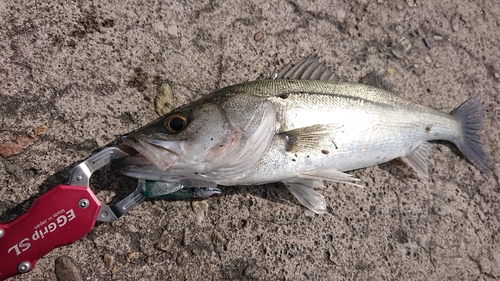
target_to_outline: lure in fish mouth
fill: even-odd
[[[492,166],[481,139],[481,132],[484,119],[483,107],[479,96],[472,97],[450,113],[444,113],[403,99],[391,93],[387,83],[383,82],[378,75],[372,74],[362,83],[339,82],[335,75],[314,55],[275,75],[275,79],[249,82],[223,88],[175,110],[127,136],[123,141],[122,148],[130,152],[130,156],[113,163],[121,172],[134,178],[174,182],[184,180],[198,180],[223,185],[253,185],[274,182],[283,182],[296,198],[305,206],[317,213],[326,211],[326,203],[323,196],[313,189],[325,187],[323,180],[354,184],[355,179],[345,172],[401,158],[423,178],[428,178],[429,141],[444,140],[454,143],[472,164],[485,174],[491,174]]]

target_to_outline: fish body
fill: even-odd
[[[134,152],[116,165],[123,173],[132,177],[151,180],[172,182],[191,179],[224,185],[251,185],[282,181],[301,203],[319,214],[327,208],[324,198],[313,189],[324,187],[323,180],[351,183],[357,180],[344,172],[389,161],[401,157],[422,177],[428,177],[427,162],[429,151],[429,140],[445,140],[456,144],[468,159],[483,172],[490,174],[491,164],[480,137],[484,115],[480,97],[473,97],[448,114],[406,100],[384,89],[365,84],[336,81],[330,71],[314,57],[309,57],[290,69],[286,69],[277,75],[277,79],[255,81],[226,87],[179,108],[125,138],[123,145]]]

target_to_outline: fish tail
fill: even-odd
[[[454,117],[458,119],[461,125],[462,133],[462,137],[455,143],[468,160],[482,172],[490,176],[492,172],[492,165],[489,157],[481,138],[481,132],[483,125],[485,116],[481,96],[475,96],[466,101],[451,112]]]

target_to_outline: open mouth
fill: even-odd
[[[127,168],[141,166],[148,166],[155,165],[158,169],[163,171],[167,169],[178,160],[182,152],[182,148],[179,141],[169,141],[135,136],[131,135],[126,137],[120,148],[131,156],[129,156],[118,160],[113,163],[113,168]]]

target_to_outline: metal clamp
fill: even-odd
[[[92,174],[96,171],[110,163],[111,161],[128,156],[128,154],[115,147],[110,147],[104,149],[81,163],[72,170],[69,183],[70,185],[79,186],[89,186],[89,181]],[[144,201],[145,197],[143,194],[139,183],[135,191],[123,199],[115,205],[102,205],[97,220],[103,222],[112,222],[136,206]]]
[[[93,173],[98,170],[110,163],[111,161],[128,156],[129,155],[118,148],[114,147],[109,147],[104,149],[92,156],[87,159],[83,162],[76,166],[72,171],[70,177],[69,184],[73,186],[89,186],[89,180],[92,174]]]
[[[145,197],[142,192],[140,185],[138,185],[134,192],[129,195],[123,199],[115,205],[102,205],[99,214],[97,221],[104,222],[112,222],[126,213],[136,206],[144,201]]]

